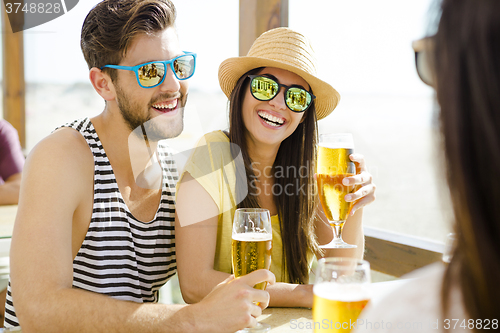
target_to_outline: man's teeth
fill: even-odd
[[[154,108],[159,109],[172,109],[176,107],[177,105],[177,100],[173,100],[170,104],[159,104],[153,105]]]
[[[258,115],[266,121],[266,123],[272,126],[278,127],[282,125],[283,125],[284,121],[283,119],[279,118],[267,113],[260,111],[259,110]]]

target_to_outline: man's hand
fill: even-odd
[[[265,291],[252,288],[255,284],[266,281],[271,284],[275,284],[275,276],[269,270],[258,270],[241,277],[235,279],[233,275],[218,285],[199,303],[190,306],[192,311],[196,329],[203,332],[234,332],[239,329],[247,327],[254,327],[257,323],[256,319],[269,304],[269,294]]]

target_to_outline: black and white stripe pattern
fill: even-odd
[[[85,238],[81,247],[73,262],[73,287],[107,295],[116,299],[140,302],[158,302],[158,290],[176,273],[176,265],[174,231],[174,214],[175,184],[178,178],[175,162],[169,149],[160,143],[158,147],[158,156],[161,162],[163,171],[163,182],[160,206],[153,221],[145,223],[134,218],[128,209],[121,195],[111,166],[95,130],[89,119],[85,118],[66,125],[75,129],[83,135],[94,155],[94,198],[92,218]],[[9,283],[6,305],[5,322],[6,327],[19,326],[18,321],[16,317]]]

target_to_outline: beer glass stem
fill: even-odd
[[[331,227],[332,225],[333,234],[333,238],[332,242],[343,242],[341,237],[344,224],[344,222],[330,222]]]
[[[320,245],[320,248],[355,248],[358,246],[356,245],[352,245],[344,242],[342,238],[342,233],[345,222],[346,221],[329,221],[331,228],[332,226],[333,233],[333,237],[332,241],[328,244],[324,245]]]

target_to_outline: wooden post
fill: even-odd
[[[25,92],[24,61],[23,32],[12,33],[11,24],[22,26],[25,22],[21,10],[21,15],[15,15],[8,17],[5,10],[5,6],[2,6],[2,31],[3,53],[3,118],[9,122],[17,129],[22,147],[26,148],[25,131]]]
[[[278,27],[288,27],[288,0],[240,0],[239,15],[239,56],[245,56],[256,38],[266,31]]]

